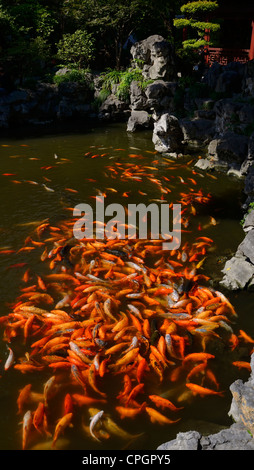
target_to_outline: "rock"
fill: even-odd
[[[209,142],[213,139],[215,132],[214,122],[208,119],[196,118],[190,119],[184,118],[179,121],[183,134],[184,138],[184,142],[190,147],[195,148],[203,147],[207,146]]]
[[[131,109],[135,111],[140,110],[145,110],[147,106],[147,98],[144,92],[140,86],[139,85],[137,81],[132,81],[130,87],[130,105]]]
[[[254,227],[254,210],[251,210],[247,215],[245,218],[243,226],[243,230],[246,232],[253,229]]]
[[[232,130],[233,126],[239,121],[238,113],[241,108],[242,104],[231,99],[220,99],[215,103],[214,110],[216,115],[215,122],[215,126],[217,134],[222,134],[228,131]]]
[[[205,74],[202,81],[203,81],[203,83],[207,84],[209,88],[215,90],[217,82],[218,79],[223,70],[223,66],[217,62],[216,62],[212,64],[212,65]]]
[[[240,170],[241,165],[246,158],[248,153],[248,137],[234,133],[229,131],[218,137],[214,139],[209,143],[208,150],[208,156],[216,165],[222,163],[229,168],[232,167]]]
[[[218,76],[216,83],[215,91],[218,93],[237,93],[241,91],[241,76],[235,71],[230,70],[226,70]]]
[[[242,64],[238,62],[231,62],[224,66],[216,62],[211,66],[205,74],[202,81],[208,85],[212,89],[210,90],[215,90],[219,94],[226,94],[230,96],[234,94],[242,91],[242,82],[245,72],[246,64]]]
[[[252,60],[247,62],[245,67],[244,70],[243,78],[242,83],[242,90],[243,94],[249,96],[253,96],[254,90],[254,60]]]
[[[183,135],[178,119],[174,116],[167,113],[164,113],[157,122],[154,123],[154,127],[152,140],[154,144],[157,151],[161,153],[168,152],[177,152],[182,148]]]
[[[188,431],[190,432],[186,432],[178,433],[176,439],[173,440],[162,444],[156,449],[160,450],[198,450],[199,446],[199,442],[201,438],[201,434],[195,431]]]
[[[147,104],[149,108],[157,113],[162,113],[166,111],[174,111],[174,96],[178,86],[176,82],[169,82],[162,80],[157,80],[148,85],[145,91],[145,94],[147,98]]]
[[[216,434],[200,438],[200,446],[201,450],[254,450],[254,440],[245,427],[239,423],[235,423],[229,428],[221,431]]]
[[[138,42],[133,45],[130,51],[133,59],[133,63],[135,67],[138,62],[142,61],[144,63],[142,72],[145,78],[154,80],[161,79],[167,80],[172,78],[176,76],[176,75],[173,57],[173,51],[172,47],[169,42],[165,40],[162,36],[158,35],[152,35],[146,39]]]
[[[29,93],[27,90],[19,89],[21,90],[17,90],[13,91],[7,95],[6,99],[6,103],[10,104],[11,105],[21,103],[27,101],[29,98]]]
[[[247,195],[247,199],[245,202],[245,207],[248,208],[249,203],[253,201],[254,199],[254,166],[252,165],[250,165],[248,169],[247,173],[245,177],[244,189],[244,193]]]
[[[225,288],[232,290],[244,289],[248,284],[251,280],[254,275],[254,265],[248,262],[246,258],[242,255],[238,251],[236,255],[227,261],[222,271],[224,275],[223,279],[219,283]]]
[[[127,132],[133,132],[137,130],[138,129],[148,128],[152,128],[152,120],[150,115],[145,111],[140,111],[134,110],[136,111],[132,111],[127,124]]]
[[[241,168],[240,170],[242,175],[247,175],[248,171],[253,164],[254,162],[254,131],[249,138],[248,147],[248,151],[246,160],[242,163]]]
[[[254,356],[252,353],[251,362],[251,374],[247,382],[244,383],[242,380],[238,379],[230,386],[230,390],[232,394],[233,398],[230,409],[228,414],[237,422],[239,422],[254,436],[254,373]]]
[[[11,111],[10,110],[10,106],[5,103],[4,104],[2,100],[2,104],[0,104],[0,129],[3,128],[7,128],[9,127],[10,119],[10,115]]]
[[[240,95],[233,98],[221,99],[217,101],[214,107],[214,111],[216,115],[215,120],[215,127],[217,133],[222,134],[228,131],[232,131],[241,134],[246,134],[249,132],[249,128],[253,125],[254,113],[254,107],[252,103],[248,99],[244,98]]]
[[[241,170],[237,170],[236,168],[231,168],[227,171],[227,175],[229,176],[233,176],[240,179],[244,177],[243,176],[241,172]]]
[[[222,430],[217,433],[207,436],[202,436],[198,431],[191,431],[180,433],[178,433],[176,439],[164,443],[157,447],[158,450],[165,450],[169,451],[180,450],[200,450],[254,450],[254,440],[242,423],[235,423],[230,427]]]
[[[237,254],[240,253],[238,254],[245,256],[253,265],[253,269],[254,267],[254,229],[253,229],[249,231],[248,232],[241,244],[239,245],[237,250]]]
[[[208,170],[212,169],[214,168],[214,164],[209,160],[205,158],[206,159],[202,158],[195,163],[195,167],[205,171]]]
[[[99,109],[99,116],[101,119],[108,118],[123,117],[124,115],[124,111],[128,109],[128,104],[125,102],[117,98],[114,94],[110,94],[102,104]]]

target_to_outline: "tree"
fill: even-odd
[[[54,29],[56,23],[49,8],[40,4],[39,0],[0,0],[0,46],[2,50],[1,57],[1,64],[9,74],[13,76],[16,81],[18,78],[21,84],[25,76],[40,73],[45,64],[50,57],[51,51],[50,37]]]
[[[72,34],[75,29],[85,29],[89,32],[91,32],[96,40],[96,46],[98,62],[102,64],[108,62],[108,65],[115,67],[118,69],[123,65],[123,57],[124,47],[129,37],[134,34],[137,40],[143,39],[152,34],[158,34],[165,35],[168,40],[173,34],[173,20],[176,8],[180,0],[75,0],[63,0],[62,17],[65,27],[65,33],[67,27]]]
[[[62,60],[64,65],[71,66],[77,66],[79,70],[83,67],[87,67],[92,59],[94,51],[94,41],[92,35],[83,30],[77,30],[72,34],[67,33],[63,35],[63,37],[58,44],[57,57]]]
[[[190,33],[193,37],[183,40],[183,49],[198,49],[205,46],[209,44],[210,40],[210,33],[214,33],[219,31],[220,27],[219,23],[215,21],[208,21],[211,14],[213,12],[218,8],[218,4],[216,1],[208,0],[198,0],[189,2],[181,6],[180,10],[183,16],[174,20],[174,26],[177,28],[187,28]]]

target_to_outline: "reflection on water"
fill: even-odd
[[[152,201],[166,200],[173,203],[178,203],[188,187],[193,184],[193,191],[201,189],[212,196],[208,203],[193,208],[193,216],[186,225],[184,239],[191,242],[198,235],[205,235],[214,241],[213,247],[208,253],[200,271],[217,281],[226,258],[231,256],[242,238],[240,200],[241,185],[237,180],[218,174],[204,175],[193,167],[198,156],[186,156],[176,162],[154,153],[150,132],[127,134],[124,125],[115,124],[107,127],[88,130],[84,133],[56,134],[33,138],[6,138],[0,142],[1,164],[1,197],[0,266],[1,281],[0,286],[1,315],[8,314],[8,304],[14,301],[24,283],[22,277],[28,268],[40,276],[45,268],[39,261],[37,250],[17,252],[38,224],[49,219],[51,224],[56,226],[62,220],[71,217],[71,210],[65,210],[83,202],[94,205],[94,196],[104,193],[108,204],[117,202],[123,205],[142,202],[148,205]],[[147,415],[137,421],[124,420],[119,423],[127,431],[133,434],[146,432],[128,445],[134,449],[154,449],[162,442],[175,438],[177,432],[192,429],[203,429],[205,422],[211,423],[211,428],[206,424],[207,433],[214,425],[223,426],[231,424],[227,414],[231,400],[230,392],[226,392],[225,397],[193,398],[181,414],[181,421],[171,426],[152,425]],[[35,389],[42,383],[42,374],[20,374],[11,367],[5,374],[2,367],[0,386],[0,432],[2,449],[20,449],[22,426],[18,417],[16,403],[18,392],[29,381]],[[254,328],[249,313],[253,308],[253,295],[236,293],[228,295],[239,316],[237,321],[241,328],[253,336]],[[215,367],[221,390],[228,390],[228,385],[237,378],[247,379],[248,373],[228,366],[227,358],[222,351],[221,360]],[[143,168],[154,177],[166,182],[167,194],[149,178],[138,180],[129,179],[120,172],[116,175],[113,169],[122,165]],[[65,434],[69,437],[68,448],[100,449],[100,444],[71,428]],[[113,437],[105,446],[110,449],[122,448],[127,443],[119,443],[119,439]],[[3,365],[8,353],[6,342],[0,341],[0,355]],[[170,400],[172,384],[163,383],[161,394]],[[105,389],[113,387],[111,383],[105,383]],[[17,337],[16,348],[24,348],[23,344],[19,346]],[[67,445],[63,438],[62,445]]]

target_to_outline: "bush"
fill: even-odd
[[[68,66],[77,67],[79,70],[84,67],[87,67],[92,60],[95,49],[94,46],[94,40],[91,34],[81,30],[76,30],[75,33],[71,34],[68,33],[63,35],[63,38],[59,42],[57,46],[57,57],[64,65]]]
[[[88,84],[89,82],[89,69],[81,69],[81,70],[73,68],[73,69],[68,70],[64,73],[55,74],[53,78],[53,82],[58,85],[62,83],[73,82],[77,82],[83,84]]]
[[[147,88],[148,84],[153,82],[153,80],[145,80],[143,76],[141,68],[129,68],[125,71],[121,71],[108,69],[109,70],[101,75],[103,82],[102,89],[111,92],[114,85],[118,85],[117,86],[116,96],[120,99],[125,100],[129,100],[130,90],[130,86],[133,81],[137,81],[139,85],[142,89]]]

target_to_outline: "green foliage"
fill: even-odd
[[[59,42],[57,46],[57,55],[58,59],[62,61],[64,65],[69,66],[69,65],[76,66],[79,68],[87,66],[93,58],[94,48],[94,40],[92,35],[83,30],[77,30],[72,34],[66,33],[63,37]]]
[[[152,80],[146,81],[142,74],[142,70],[139,68],[129,68],[124,71],[115,70],[108,69],[105,73],[101,74],[102,82],[102,91],[107,91],[111,93],[114,85],[118,85],[117,86],[116,96],[120,99],[125,100],[129,99],[130,90],[130,86],[133,81],[137,81],[140,87],[143,89],[147,87],[149,83],[152,83]]]
[[[248,209],[245,215],[241,221],[240,222],[241,225],[243,226],[245,222],[245,220],[248,214],[254,210],[254,202],[250,202],[248,208]]]
[[[218,8],[218,3],[215,1],[200,0],[198,1],[189,2],[181,6],[180,10],[184,14],[184,18],[176,18],[174,21],[174,26],[179,29],[187,28],[190,37],[182,43],[184,49],[190,50],[192,49],[197,50],[201,49],[208,44],[204,36],[207,30],[211,35],[219,31],[221,25],[216,21],[208,21],[209,14]],[[208,43],[211,44],[211,39]]]
[[[82,84],[86,84],[90,85],[89,74],[89,69],[76,69],[74,68],[67,71],[63,74],[59,74],[59,75],[55,74],[53,78],[53,82],[58,85],[62,83],[75,82]]]
[[[206,45],[207,43],[208,42],[203,39],[190,39],[183,41],[183,48],[188,50],[189,49],[194,49],[196,50]]]
[[[136,40],[141,40],[152,34],[160,34],[168,40],[173,41],[172,29],[174,16],[180,0],[127,0],[73,0],[0,0],[0,64],[17,79],[28,78],[29,74],[37,73],[39,69],[38,63],[42,63],[40,73],[46,77],[56,59],[62,64],[82,69],[92,63],[99,70],[109,67],[119,69],[128,66],[130,59],[130,41],[127,47],[124,46],[130,35],[135,35]],[[33,56],[36,45],[39,56]]]
[[[192,16],[198,13],[209,13],[217,9],[219,4],[215,1],[204,0],[200,0],[198,1],[191,1],[186,4],[182,5],[180,9],[182,13],[188,14]]]

